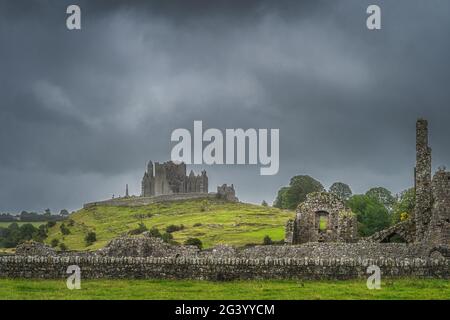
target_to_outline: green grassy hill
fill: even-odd
[[[69,216],[73,221],[73,225],[69,227],[69,221],[64,222],[71,232],[67,235],[62,235],[60,228],[62,222],[58,222],[54,227],[50,228],[46,242],[50,244],[53,239],[58,239],[59,243],[63,243],[71,250],[92,250],[100,248],[106,245],[108,241],[138,227],[139,222],[143,222],[148,229],[156,226],[162,233],[168,225],[185,225],[183,230],[172,233],[174,240],[181,243],[189,237],[199,238],[203,243],[203,247],[207,248],[219,244],[227,244],[240,246],[251,243],[261,243],[265,235],[269,236],[275,241],[284,239],[284,229],[286,221],[294,216],[293,212],[264,206],[241,203],[226,202],[213,199],[196,199],[191,200],[156,203],[139,207],[124,207],[98,206],[80,210]],[[90,246],[86,246],[84,239],[88,231],[95,231],[98,240]]]

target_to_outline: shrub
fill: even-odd
[[[54,221],[48,221],[47,223],[47,227],[50,228],[55,226],[56,224],[56,222]]]
[[[149,236],[154,237],[156,237],[161,238],[162,236],[160,232],[157,227],[152,227],[149,231]]]
[[[261,204],[262,206],[267,207],[268,205],[268,204],[264,199]]]
[[[91,231],[90,233],[89,231],[85,237],[85,241],[87,246],[91,245],[98,240],[96,238],[96,233]]]
[[[145,224],[141,222],[142,223],[139,223],[137,228],[132,230],[128,233],[133,234],[135,235],[140,234],[146,231],[148,231],[148,229]]]
[[[63,235],[67,235],[70,234],[70,231],[64,223],[62,224],[61,224],[60,228],[61,232]]]
[[[404,212],[400,214],[400,221],[404,221],[408,219],[409,218],[409,214],[406,212]]]
[[[272,245],[273,243],[272,239],[267,235],[266,235],[263,240],[263,244],[266,245]]]
[[[182,225],[176,226],[178,225],[170,225],[167,227],[166,228],[166,232],[169,233],[170,233],[182,230],[184,229],[184,225],[180,224]]]
[[[70,227],[74,226],[74,222],[75,223],[73,219],[69,219],[68,222],[68,226]]]
[[[173,235],[170,233],[167,232],[163,234],[162,235],[161,237],[164,242],[169,243],[173,240]]]
[[[51,247],[57,247],[59,243],[59,240],[54,238],[53,240],[52,238],[50,245],[51,243]]]
[[[60,243],[59,247],[61,251],[66,251],[68,249],[66,245],[64,243]]]
[[[198,247],[200,250],[202,247],[202,243],[200,239],[196,238],[189,238],[183,243],[186,245],[192,245]]]
[[[196,223],[192,226],[195,227],[203,226],[202,225],[202,223]]]

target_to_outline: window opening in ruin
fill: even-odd
[[[327,229],[327,225],[328,221],[327,217],[323,216],[320,216],[319,225],[319,230],[324,231]]]
[[[329,219],[329,215],[328,212],[322,211],[320,211],[316,213],[318,216],[318,221],[316,220],[318,223],[318,227],[319,231],[326,231],[328,228]]]

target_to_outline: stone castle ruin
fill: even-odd
[[[144,174],[142,181],[142,191],[141,196],[146,197],[179,193],[208,193],[208,177],[205,170],[202,171],[200,175],[195,175],[192,169],[187,177],[186,172],[186,163],[180,163],[178,164],[171,161],[166,162],[161,164],[157,162],[154,164],[150,161],[149,161],[146,172]]]
[[[358,239],[356,217],[337,196],[325,192],[313,193],[298,207],[295,219],[288,221],[286,228],[286,245],[260,245],[238,248],[220,246],[210,249],[200,250],[193,246],[171,245],[147,235],[121,237],[113,240],[104,248],[93,252],[58,252],[47,246],[39,243],[23,244],[17,248],[16,255],[0,257],[0,278],[65,278],[68,265],[79,264],[84,278],[206,279],[213,280],[258,279],[334,279],[367,278],[367,266],[374,265],[380,267],[383,276],[394,277],[450,278],[450,173],[440,168],[431,179],[431,150],[428,145],[428,134],[427,121],[420,118],[417,122],[417,133],[415,179],[416,200],[414,213],[406,220],[366,238]],[[185,175],[185,166],[169,164],[160,165],[156,174],[156,166],[147,171],[143,181],[143,193],[141,197],[120,198],[115,204],[136,202],[136,205],[157,199],[165,199],[201,196],[219,196],[229,200],[235,199],[234,186],[220,185],[217,194],[207,193],[207,183],[199,182],[207,173],[197,176],[190,174],[191,179]],[[389,243],[393,236],[402,238],[405,243]]]
[[[157,202],[195,199],[204,198],[219,198],[228,201],[238,202],[235,191],[234,185],[229,186],[226,184],[217,187],[217,192],[209,192],[209,184],[206,170],[202,170],[201,174],[195,175],[192,169],[187,176],[187,171],[186,164],[182,162],[178,163],[171,161],[161,163],[149,161],[148,165],[141,182],[141,196],[129,195],[127,183],[124,197],[113,197],[112,199],[84,204],[83,207],[87,208],[99,205],[122,206],[129,206],[129,207],[146,205]]]

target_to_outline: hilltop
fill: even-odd
[[[294,212],[260,205],[224,201],[217,199],[203,199],[195,199],[163,202],[134,207],[113,206],[99,205],[82,209],[70,215],[67,221],[58,223],[49,229],[46,242],[50,244],[53,239],[65,244],[69,250],[93,250],[103,247],[112,239],[137,228],[140,222],[148,228],[156,227],[163,233],[168,225],[183,225],[185,229],[171,233],[175,241],[182,243],[188,238],[198,238],[202,241],[204,249],[219,244],[228,244],[236,246],[241,246],[252,243],[262,243],[264,236],[268,235],[275,241],[283,240],[286,221],[294,216]],[[92,231],[96,233],[97,241],[90,246],[86,245],[84,239],[87,233]],[[60,228],[63,222],[71,234],[63,235]]]

